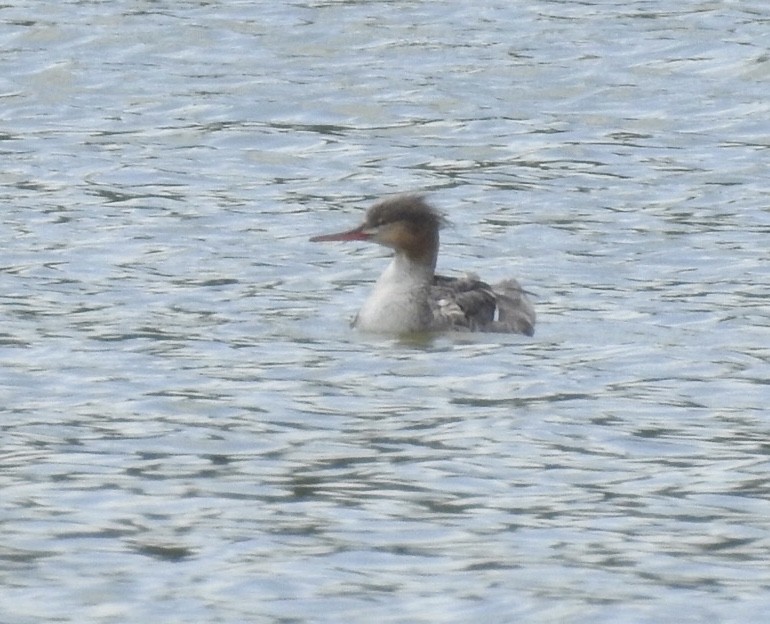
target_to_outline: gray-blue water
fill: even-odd
[[[0,387],[0,620],[5,624],[187,622],[571,623],[760,622],[770,610],[770,151],[770,5],[761,0],[452,2],[384,1],[229,2],[120,0],[8,3],[0,9],[0,295],[2,299]],[[491,281],[514,276],[535,293],[539,319],[536,336],[449,335],[414,341],[359,335],[347,325],[386,262],[386,250],[356,244],[310,244],[309,235],[355,226],[372,200],[400,191],[424,191],[454,224],[443,232],[441,272],[472,270]]]

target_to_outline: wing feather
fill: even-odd
[[[470,331],[487,331],[521,333],[530,336],[534,334],[535,316],[534,309],[526,293],[515,280],[510,279],[491,286],[472,274],[457,278],[435,275],[431,290],[431,307],[438,326],[456,329],[466,329]]]

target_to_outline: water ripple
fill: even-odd
[[[768,610],[768,385],[767,240],[768,56],[763,45],[769,11],[755,2],[716,7],[713,3],[368,3],[319,1],[263,5],[186,3],[51,4],[41,15],[20,4],[0,10],[4,68],[0,84],[4,110],[0,274],[5,322],[0,336],[3,448],[2,610],[8,623],[184,621],[573,622],[760,622]],[[492,281],[514,275],[536,294],[539,322],[535,339],[487,334],[400,339],[360,335],[347,326],[386,261],[384,251],[360,246],[309,246],[308,236],[356,222],[374,197],[405,190],[428,191],[453,224],[443,232],[441,271],[472,269]]]

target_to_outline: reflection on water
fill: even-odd
[[[540,2],[521,7],[406,3],[313,3],[269,6],[152,5],[52,5],[44,16],[20,7],[2,8],[5,183],[1,262],[5,321],[0,337],[2,364],[3,613],[9,622],[254,621],[468,622],[477,620],[562,622],[759,621],[768,608],[768,386],[767,243],[767,54],[757,43],[769,16],[764,8],[624,4],[612,8]],[[515,275],[537,294],[539,325],[536,338],[486,334],[395,339],[354,333],[347,326],[386,261],[381,250],[352,246],[332,253],[305,243],[309,235],[345,223],[381,194],[426,190],[450,218],[438,264],[443,272],[473,269],[493,280]]]

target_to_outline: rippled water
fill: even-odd
[[[314,2],[269,3],[123,2],[31,3],[0,8],[1,274],[4,321],[0,335],[2,406],[0,602],[3,623],[72,622],[758,622],[770,610],[770,470],[769,153],[770,9],[762,2]],[[441,271],[473,269],[492,281],[514,275],[536,294],[539,322],[535,338],[486,334],[406,340],[360,335],[346,326],[386,261],[383,249],[307,242],[309,235],[355,224],[374,197],[403,190],[427,192],[454,224],[443,233]]]

